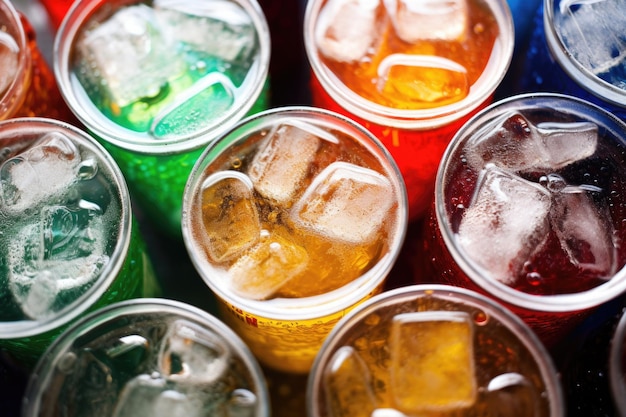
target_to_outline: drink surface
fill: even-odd
[[[200,215],[190,216],[190,232],[198,247],[207,269],[206,273],[218,286],[242,297],[254,300],[309,297],[330,292],[365,275],[392,251],[398,236],[397,228],[401,223],[401,195],[388,164],[372,151],[372,147],[350,136],[348,131],[313,118],[291,117],[287,114],[259,123],[239,140],[233,141],[204,167],[194,188],[189,210]]]
[[[454,294],[425,290],[374,304],[370,302],[365,309],[359,308],[358,314],[351,314],[351,319],[340,323],[325,343],[323,352],[318,357],[309,381],[309,416],[408,416],[417,415],[440,416],[506,415],[519,416],[551,416],[559,400],[549,380],[552,376],[533,347],[495,313],[481,307],[479,303],[456,299]]]
[[[538,295],[566,294],[584,292],[607,282],[625,265],[626,257],[622,243],[624,236],[623,220],[626,214],[623,196],[625,189],[625,146],[617,131],[585,118],[584,114],[570,114],[548,106],[539,105],[501,112],[491,120],[474,129],[449,157],[442,200],[455,245],[461,253],[488,278],[526,293]]]
[[[405,0],[362,2],[338,0],[329,0],[322,6],[315,31],[315,40],[321,62],[351,91],[375,104],[398,109],[425,109],[443,106],[460,101],[468,95],[471,87],[479,79],[491,57],[500,29],[491,9],[482,0],[426,1],[417,5]]]

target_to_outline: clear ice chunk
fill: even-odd
[[[466,155],[469,165],[475,169],[481,169],[486,163],[493,163],[499,167],[519,172],[525,172],[544,169],[556,170],[593,155],[597,147],[598,137],[598,128],[596,124],[589,122],[559,123],[541,123],[534,125],[520,113],[506,113],[488,125],[468,142]]]
[[[78,179],[78,169],[81,159],[79,152],[71,140],[61,133],[53,132],[43,136],[30,147],[17,155],[5,161],[0,167],[0,182],[2,201],[2,210],[8,213],[18,213],[28,209],[34,209],[46,199],[63,191]]]
[[[476,382],[473,342],[474,333],[472,320],[468,313],[459,311],[424,311],[420,312],[398,314],[393,318],[390,336],[390,386],[395,408],[406,414],[413,415],[428,412],[437,412],[457,410],[473,405],[476,399],[478,390]]]
[[[309,266],[309,258],[305,249],[288,239],[277,234],[265,233],[259,243],[235,262],[229,270],[230,285],[233,292],[245,298],[260,300],[269,298],[293,278],[305,271]]]
[[[253,184],[247,176],[239,172],[233,171],[221,171],[211,175],[203,182],[201,190],[201,202],[205,236],[205,246],[209,256],[217,262],[225,262],[238,257],[258,242],[261,235],[261,225],[253,194]]]
[[[551,216],[551,224],[564,250],[573,264],[584,270],[591,271],[609,280],[615,273],[617,268],[617,259],[616,249],[613,239],[613,229],[608,208],[597,205],[585,190],[573,187],[575,192],[563,192],[555,194]],[[563,189],[567,191],[570,187]]]
[[[246,11],[235,2],[227,0],[215,0],[198,2],[194,0],[181,1],[177,0],[156,0],[154,4],[156,14],[168,36],[186,45],[190,48],[230,62],[244,62],[249,61],[257,46],[256,31],[251,18]]]
[[[166,37],[153,9],[142,4],[122,8],[110,18],[86,33],[77,43],[77,49],[79,56],[77,75],[90,95],[96,94],[105,97],[117,107],[124,107],[136,101],[157,96],[174,79],[184,72],[185,64],[182,58],[177,55],[176,47],[172,41]]]
[[[171,323],[159,349],[158,361],[160,373],[167,379],[182,384],[212,384],[222,379],[228,373],[230,365],[230,355],[229,350],[222,340],[220,336],[193,323],[181,319]]]
[[[618,66],[625,66],[626,52],[626,11],[623,0],[598,0],[594,1],[582,0],[564,0],[560,2],[560,13],[555,13],[555,23],[558,32],[569,53],[585,68],[595,74],[605,73]]]
[[[9,286],[15,298],[26,315],[32,318],[43,318],[68,305],[86,291],[97,279],[100,273],[109,261],[109,257],[105,251],[106,239],[104,225],[99,212],[92,207],[73,209],[61,206],[53,206],[43,209],[39,218],[29,224],[23,225],[9,245],[8,250],[7,262],[9,269]]]
[[[331,416],[371,417],[376,407],[376,399],[373,388],[373,381],[369,370],[365,362],[354,348],[350,346],[341,346],[333,355],[323,372],[323,385],[327,404],[329,404]]]
[[[516,373],[505,373],[497,376],[490,381],[487,386],[485,395],[486,403],[486,408],[491,416],[504,415],[514,417],[532,417],[541,415],[538,409],[539,394],[529,380],[523,375]]]
[[[382,0],[330,0],[324,5],[318,17],[319,21],[316,27],[315,40],[321,54],[332,60],[340,62],[355,62],[366,58],[375,44],[379,42],[377,34],[382,32],[383,26],[386,25],[387,19]]]
[[[468,11],[467,0],[385,0],[385,5],[396,33],[404,42],[413,43],[420,41],[436,40],[451,41],[460,40],[465,36],[468,25]]]
[[[4,31],[0,31],[0,67],[2,70],[0,73],[0,94],[4,94],[5,92],[13,82],[17,76],[19,63],[19,46],[16,41],[11,35]]]
[[[392,408],[381,408],[374,410],[371,415],[371,417],[410,417],[405,414],[399,411]]]
[[[551,194],[547,189],[497,168],[489,164],[480,177],[471,203],[465,212],[460,224],[457,236],[458,244],[472,260],[494,279],[506,284],[514,283],[526,260],[546,238],[550,230],[549,217],[551,206]]]
[[[457,62],[442,57],[427,55],[391,54],[384,58],[378,66],[378,88],[381,92],[392,94],[400,100],[410,103],[452,102],[460,100],[468,94],[470,87],[470,83],[466,68]]]
[[[299,225],[321,235],[344,242],[360,244],[371,242],[375,237],[389,211],[394,203],[394,191],[388,179],[376,171],[349,163],[340,161],[334,162],[325,168],[313,181],[291,210],[291,217]]]

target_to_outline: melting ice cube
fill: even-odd
[[[305,249],[293,242],[279,235],[267,233],[267,236],[263,236],[259,244],[237,260],[229,270],[231,289],[242,297],[259,300],[269,298],[294,277],[306,270],[309,265],[309,258]]]
[[[362,60],[370,53],[370,49],[378,42],[378,34],[383,32],[383,27],[386,23],[386,14],[381,0],[329,0],[320,12],[315,33],[315,41],[321,53],[330,59],[341,62],[352,62]]]
[[[235,171],[220,171],[208,177],[202,184],[201,197],[202,213],[204,225],[206,249],[211,258],[219,262],[227,261],[235,258],[257,243],[261,234],[261,226],[253,195],[253,186],[249,178],[245,175]]]
[[[514,282],[525,261],[545,239],[549,232],[549,213],[551,206],[551,196],[549,191],[541,186],[489,165],[481,175],[471,205],[465,212],[460,224],[457,236],[458,242],[469,257],[495,279],[506,284]]]
[[[583,190],[576,192],[555,194],[553,208],[551,212],[551,224],[558,237],[562,247],[568,255],[571,262],[575,265],[585,270],[592,271],[608,279],[614,275],[617,267],[616,262],[616,250],[613,241],[613,229],[609,214],[608,207],[599,206],[595,204],[588,193]]]
[[[2,201],[2,210],[11,213],[16,213],[35,208],[46,199],[61,192],[78,179],[78,167],[81,161],[79,152],[73,143],[63,134],[54,132],[46,134],[27,149],[19,154],[5,161],[0,167],[0,182]]]
[[[291,216],[294,221],[304,227],[329,238],[351,243],[368,243],[373,240],[394,203],[394,191],[388,179],[379,173],[370,169],[344,162],[333,162],[317,176],[291,211]]]
[[[468,407],[475,403],[477,392],[473,344],[473,326],[469,313],[457,311],[426,311],[422,312],[398,314],[393,318],[390,337],[390,388],[396,408],[406,414],[418,414],[428,411],[448,411]]]
[[[264,196],[280,203],[286,203],[292,198],[304,179],[314,159],[322,137],[329,136],[326,132],[304,123],[296,124],[283,124],[276,127],[270,132],[253,159],[248,173],[258,192]]]
[[[531,417],[539,415],[538,407],[539,395],[532,383],[524,376],[517,373],[513,372],[499,375],[494,378],[488,383],[485,395],[489,415],[499,416],[524,417]]]
[[[181,74],[185,69],[183,60],[176,53],[176,46],[165,36],[152,8],[141,4],[122,8],[109,19],[85,34],[77,43],[77,50],[80,58],[78,62],[79,68],[75,71],[90,95],[97,94],[106,98],[120,108],[144,98],[156,97],[169,82]]]
[[[0,73],[0,94],[4,94],[7,89],[15,79],[18,73],[18,62],[19,46],[13,37],[5,31],[0,31],[0,67],[2,70]]]
[[[326,400],[332,411],[329,415],[336,416],[370,417],[376,408],[376,400],[372,383],[372,378],[366,364],[357,351],[350,346],[342,346],[333,355],[324,371],[323,378],[323,385],[325,392]]]
[[[256,49],[256,32],[251,19],[247,12],[236,3],[229,0],[196,1],[158,0],[154,2],[156,15],[160,20],[165,31],[176,40],[184,43],[192,49],[232,62],[248,61]]]
[[[492,163],[499,167],[521,172],[544,169],[557,170],[577,161],[592,156],[596,149],[598,138],[598,128],[596,124],[588,122],[564,123],[542,123],[534,125],[520,113],[507,113],[492,122],[474,136],[468,143],[466,154],[469,165],[478,170],[488,163]]]
[[[458,40],[464,36],[467,30],[468,8],[466,0],[385,0],[385,4],[397,35],[406,42],[413,43],[424,40],[440,40],[451,41]]]
[[[230,365],[230,354],[229,349],[222,340],[221,336],[185,320],[177,320],[170,324],[168,331],[161,344],[158,361],[160,372],[169,380],[175,381],[179,384],[212,384],[225,377]]]

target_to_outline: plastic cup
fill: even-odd
[[[34,118],[19,118],[0,122],[0,145],[3,157],[0,167],[1,186],[0,191],[0,243],[2,263],[0,267],[0,346],[21,366],[32,367],[39,357],[65,327],[87,312],[123,299],[159,294],[159,289],[143,241],[132,215],[129,195],[121,172],[109,154],[89,135],[70,125],[50,119]]]
[[[183,237],[192,262],[201,276],[217,297],[221,316],[246,342],[261,363],[271,368],[291,373],[306,373],[324,339],[334,324],[350,309],[380,290],[398,255],[405,235],[407,222],[406,192],[396,165],[379,141],[359,125],[333,112],[309,107],[283,107],[266,111],[244,120],[207,148],[192,171],[185,193],[183,205]]]
[[[0,5],[0,24],[2,28],[0,40],[0,63],[3,75],[0,79],[0,120],[18,117],[47,117],[70,122],[76,121],[73,115],[62,98],[53,73],[38,47],[35,32],[26,16],[16,10],[13,4],[8,0],[1,0]]]
[[[507,309],[483,295],[461,288],[442,285],[410,285],[379,294],[354,309],[335,326],[316,358],[309,378],[307,390],[307,416],[314,417],[346,415],[359,416],[462,415],[566,416],[558,375],[549,355],[532,330]]]
[[[626,125],[615,116],[584,100],[558,94],[538,93],[511,97],[493,104],[468,122],[457,134],[446,151],[437,175],[433,210],[425,228],[424,240],[425,268],[435,274],[416,272],[416,281],[434,276],[438,282],[470,288],[488,295],[512,309],[537,332],[550,348],[597,307],[617,297],[626,290],[626,253],[622,244],[626,231],[624,227],[626,174],[624,160],[626,141]]]
[[[180,222],[182,197],[186,180],[202,149],[246,115],[266,108],[270,44],[267,22],[256,0],[197,1],[172,2],[157,0],[153,1],[92,0],[75,2],[60,27],[55,40],[55,73],[62,92],[71,109],[85,126],[113,155],[127,179],[131,193],[154,226],[172,237],[181,237]]]
[[[622,316],[618,323],[610,344],[609,359],[609,379],[610,387],[616,409],[619,416],[626,416],[626,314],[622,313]]]
[[[474,113],[492,101],[494,91],[504,77],[511,61],[514,41],[514,29],[508,3],[503,0],[459,0],[443,2],[420,2],[419,6],[410,7],[402,2],[378,1],[313,0],[308,2],[304,20],[304,42],[311,69],[311,95],[313,105],[344,114],[363,125],[382,141],[397,162],[407,187],[410,220],[420,219],[427,211],[432,195],[436,171],[443,152],[457,129]]]
[[[23,401],[23,416],[58,416],[73,417],[98,415],[107,416],[189,416],[193,415],[266,417],[270,415],[267,389],[261,369],[249,350],[233,331],[207,312],[178,301],[145,298],[116,303],[94,312],[69,327],[46,352],[31,375]]]

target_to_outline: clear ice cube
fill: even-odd
[[[81,161],[80,153],[71,140],[61,133],[53,132],[45,135],[24,151],[5,161],[0,167],[0,182],[2,201],[2,210],[8,213],[18,213],[28,209],[33,209],[46,199],[62,192],[78,179],[78,168]]]
[[[291,210],[291,218],[299,225],[321,235],[344,242],[359,244],[368,243],[375,239],[376,235],[393,205],[395,198],[393,188],[388,179],[376,171],[349,163],[340,161],[334,162],[324,169],[313,181]]]
[[[555,194],[551,216],[551,224],[564,250],[573,264],[584,270],[591,271],[609,280],[615,273],[617,268],[616,259],[616,247],[613,241],[613,228],[610,218],[608,207],[598,206],[584,189],[575,189],[575,192],[563,192]]]
[[[468,142],[466,155],[469,165],[475,169],[480,169],[489,162],[503,168],[519,172],[525,172],[544,169],[557,170],[577,161],[587,158],[595,152],[598,140],[598,128],[596,124],[588,122],[562,123],[540,123],[536,126],[520,113],[515,112],[505,114],[488,125],[479,132]]]
[[[539,394],[536,389],[526,377],[520,374],[514,372],[499,375],[494,378],[488,383],[485,394],[486,402],[486,408],[489,414],[495,416],[528,417],[532,417],[540,415],[538,408]]]
[[[33,221],[22,225],[16,233],[16,239],[11,241],[8,248],[7,262],[9,270],[9,286],[15,298],[26,315],[32,318],[43,318],[68,305],[80,296],[96,281],[109,259],[105,251],[106,239],[102,218],[98,212],[88,208],[71,209],[63,206],[51,206],[42,210],[41,215]]]
[[[76,72],[87,91],[106,97],[116,106],[123,107],[145,98],[156,97],[168,83],[183,73],[185,69],[185,64],[182,58],[177,55],[176,45],[166,37],[153,9],[142,4],[120,8],[112,17],[91,30],[85,32],[84,36],[78,40],[76,47],[80,58],[78,62],[79,67]]]
[[[407,43],[413,43],[421,41],[436,40],[451,41],[460,40],[465,36],[468,25],[468,11],[467,0],[385,0],[385,4],[396,34]]]
[[[329,0],[321,10],[318,18],[319,22],[316,27],[315,40],[321,54],[332,60],[340,62],[353,62],[363,60],[371,51],[375,44],[379,42],[378,37],[387,21],[386,14],[382,0]]]
[[[341,346],[333,355],[323,372],[323,385],[327,404],[329,405],[331,416],[371,417],[376,407],[376,399],[373,388],[371,374],[365,362],[356,350],[350,346]]]
[[[562,40],[570,54],[585,68],[594,74],[598,74],[610,71],[614,67],[623,66],[626,58],[626,11],[623,0],[598,0],[594,1],[582,0],[562,0],[559,5],[560,13],[555,13],[555,24]]]
[[[230,352],[228,346],[224,344],[221,336],[214,333],[191,322],[182,319],[174,321],[170,324],[166,335],[161,342],[158,359],[159,369],[166,379],[176,382],[180,385],[185,384],[213,384],[222,379],[227,375],[230,365]]]
[[[253,194],[253,185],[247,175],[234,171],[220,171],[208,177],[201,186],[201,202],[204,227],[204,234],[205,246],[209,256],[215,261],[220,262],[228,261],[238,257],[259,241],[261,234],[261,225]]]
[[[288,282],[309,267],[309,258],[305,249],[288,239],[277,234],[265,233],[259,243],[235,262],[229,270],[230,285],[233,292],[245,298],[260,300],[269,298]]]
[[[507,284],[513,284],[526,260],[546,238],[550,230],[549,217],[551,206],[551,193],[542,186],[523,179],[493,166],[489,165],[481,175],[471,203],[465,212],[460,224],[457,236],[458,244],[470,258],[494,279]]]
[[[469,93],[470,85],[467,70],[464,66],[447,58],[428,55],[392,54],[385,57],[378,66],[378,90],[384,93],[392,94],[399,100],[411,103],[455,102],[461,99]]]
[[[156,14],[167,34],[178,42],[182,42],[192,49],[231,62],[240,62],[249,61],[256,48],[256,31],[251,18],[244,9],[234,2],[229,0],[215,0],[198,2],[193,0],[182,1],[162,0],[156,0],[154,4]]]
[[[301,186],[302,181],[307,174],[310,166],[314,160],[321,141],[321,135],[325,133],[311,125],[303,123],[296,124],[284,124],[276,126],[268,135],[253,158],[248,173],[257,191],[265,197],[283,204],[289,202]]]
[[[427,412],[456,410],[468,407],[474,404],[478,389],[476,383],[473,342],[473,323],[468,313],[459,311],[423,311],[419,312],[398,314],[393,318],[390,336],[390,390],[392,394],[395,408],[404,413],[412,415]]]
[[[4,31],[0,31],[0,67],[2,70],[0,73],[0,94],[4,94],[16,77],[18,73],[19,59],[19,46],[16,41],[11,35]]]

